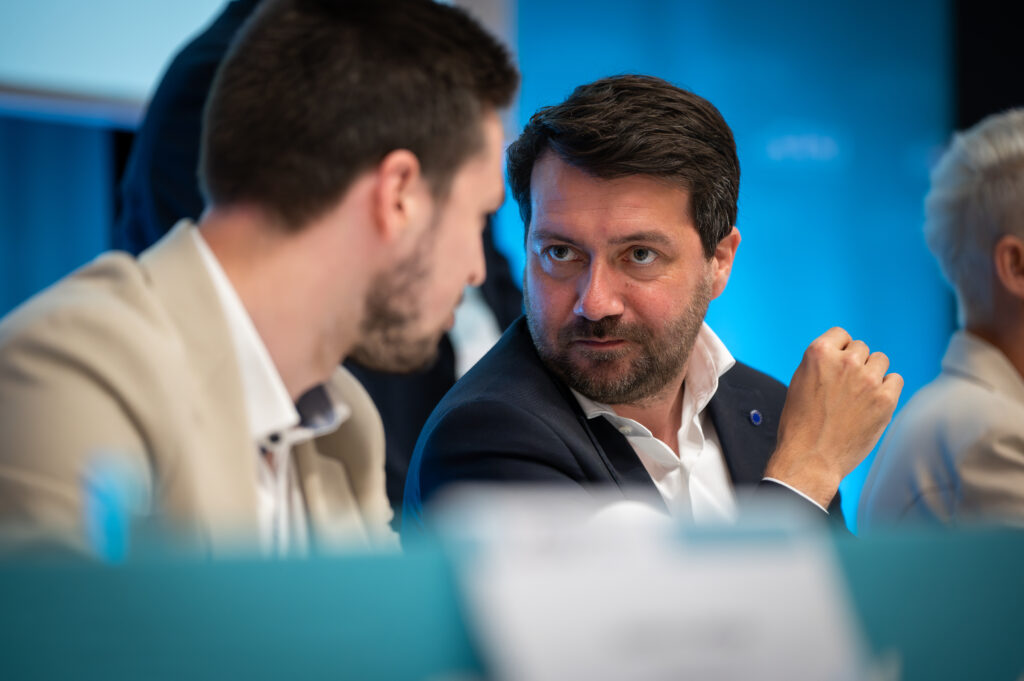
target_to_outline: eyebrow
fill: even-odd
[[[661,232],[651,231],[639,231],[612,239],[609,243],[613,245],[617,245],[640,242],[643,243],[654,243],[664,245],[671,245],[671,238]],[[542,240],[553,240],[562,241],[575,246],[581,245],[573,239],[552,230],[546,229],[541,229],[533,232],[531,236],[535,239]]]
[[[667,245],[671,244],[671,239],[663,233],[654,231],[641,231],[632,233],[612,239],[610,243],[614,245],[637,242],[658,243],[656,244]]]
[[[577,241],[559,233],[548,229],[538,229],[530,231],[528,235],[531,240],[552,240],[565,242],[575,246],[581,245]]]

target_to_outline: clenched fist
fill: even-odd
[[[799,490],[826,508],[834,496],[842,479],[854,469],[870,452],[892,418],[903,384],[902,376],[887,372],[890,360],[883,353],[870,351],[865,343],[854,339],[843,329],[835,327],[819,337],[809,346],[792,378],[780,421],[777,447],[766,468],[765,477],[775,478]]]

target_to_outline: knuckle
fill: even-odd
[[[880,405],[889,410],[894,410],[899,400],[900,390],[895,390],[887,389],[884,387],[878,391],[878,398]]]
[[[805,358],[813,359],[820,358],[823,354],[824,350],[824,346],[822,342],[818,340],[814,340],[806,349],[804,355]]]
[[[842,355],[840,362],[844,365],[848,367],[854,368],[862,365],[863,363],[857,356],[851,353],[846,353]]]

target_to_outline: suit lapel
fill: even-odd
[[[388,545],[392,539],[388,524],[391,518],[391,509],[385,493],[384,444],[384,429],[379,413],[365,389],[346,369],[339,367],[330,380],[330,390],[335,397],[349,407],[350,415],[335,431],[298,446],[293,450],[310,526],[318,546],[327,549],[356,543],[364,544],[369,540],[376,544]]]
[[[626,497],[630,499],[647,502],[662,499],[649,473],[643,465],[629,441],[604,417],[589,419],[584,418],[584,425],[595,440],[595,448]],[[659,506],[667,509],[663,502]]]
[[[720,380],[718,389],[708,405],[708,409],[718,437],[734,485],[750,485],[758,483],[762,478],[765,467],[774,449],[778,424],[773,419],[761,393],[755,389],[736,386],[729,381],[727,372]],[[758,425],[751,414],[756,411],[760,415],[761,421]]]
[[[614,482],[628,499],[649,503],[653,502],[663,510],[667,509],[652,479],[626,437],[622,434],[604,417],[588,419],[575,397],[561,381],[551,376],[562,396],[571,407],[573,414],[591,442],[596,453]]]
[[[364,525],[348,471],[340,460],[322,456],[315,441],[308,441],[295,446],[292,450],[307,515],[307,519],[313,541],[318,550],[334,550],[355,544],[364,544],[368,542],[367,529]]]

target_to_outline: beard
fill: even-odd
[[[617,316],[594,321],[578,316],[570,323],[556,331],[546,326],[545,320],[534,316],[530,302],[528,286],[524,286],[524,302],[529,330],[538,353],[545,366],[573,389],[594,401],[610,405],[637,404],[655,396],[683,371],[703,322],[712,294],[711,278],[702,278],[686,308],[679,316],[657,329],[638,322],[625,323]],[[606,350],[587,348],[576,344],[576,340],[605,338],[627,340],[626,346]]]
[[[437,358],[438,344],[443,333],[441,329],[427,336],[420,332],[422,312],[418,296],[429,284],[436,225],[432,224],[424,231],[409,257],[405,258],[388,271],[379,274],[372,283],[365,304],[366,313],[360,331],[360,341],[349,355],[352,359],[368,369],[398,373],[408,373],[424,368]]]

